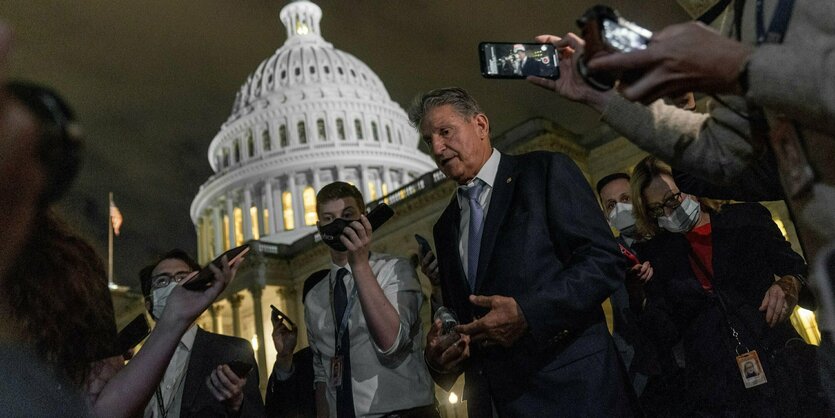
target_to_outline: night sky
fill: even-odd
[[[74,108],[86,132],[86,153],[82,173],[59,209],[74,227],[93,242],[102,257],[107,258],[107,192],[112,191],[124,217],[121,236],[116,238],[116,283],[138,288],[138,270],[156,255],[173,247],[181,247],[196,255],[196,238],[188,209],[200,185],[212,174],[207,157],[208,145],[230,113],[236,91],[258,64],[282,45],[287,36],[278,16],[285,1],[249,0],[136,1],[120,0],[101,1],[3,0],[0,4],[0,18],[9,22],[16,32],[10,75],[49,84],[62,93]],[[598,1],[316,1],[323,10],[322,35],[328,42],[365,62],[381,78],[393,100],[405,108],[418,93],[434,88],[455,85],[466,88],[478,99],[490,119],[492,132],[499,133],[536,115],[550,118],[572,131],[585,135],[599,128],[596,113],[522,81],[481,79],[476,48],[480,41],[529,41],[541,32],[560,35],[576,28],[575,19]],[[654,31],[689,17],[675,1],[620,0],[607,3],[632,20]]]

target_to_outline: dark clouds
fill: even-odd
[[[236,91],[258,64],[282,45],[287,35],[277,16],[285,2],[261,0],[139,1],[118,0],[100,1],[3,0],[0,4],[0,16],[12,24],[17,35],[10,74],[51,84],[69,98],[87,132],[87,154],[80,178],[63,205],[67,218],[87,235],[106,258],[107,236],[107,191],[113,191],[125,219],[121,235],[116,242],[116,282],[136,287],[138,269],[155,254],[176,246],[196,253],[195,233],[189,217],[189,206],[200,185],[212,174],[207,159],[208,144],[229,115]],[[381,77],[393,99],[405,108],[417,93],[436,87],[458,84],[470,90],[483,105],[497,133],[536,115],[551,118],[572,131],[583,133],[595,128],[597,115],[581,106],[569,103],[522,81],[491,81],[480,78],[475,46],[481,41],[525,41],[542,32],[560,34],[575,29],[575,19],[597,1],[355,1],[336,0],[317,2],[323,10],[322,31],[325,39],[362,60]],[[675,2],[619,1],[608,3],[628,17],[654,30],[688,17]]]

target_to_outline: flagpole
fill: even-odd
[[[113,231],[112,214],[112,210],[110,209],[113,205],[113,193],[109,192],[108,219],[108,275],[109,287],[112,288],[114,287],[113,274]]]

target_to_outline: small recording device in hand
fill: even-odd
[[[189,290],[196,291],[203,291],[210,287],[214,277],[214,274],[208,264],[206,267],[202,268],[196,277],[183,284],[183,287]],[[229,264],[245,256],[249,250],[249,246],[245,244],[244,245],[228,250],[211,262],[218,268],[222,268],[222,260],[223,256],[226,256]]]
[[[499,79],[524,79],[528,76],[536,76],[551,79],[559,79],[558,55],[553,45],[549,44],[513,42],[481,42],[478,47],[481,69],[481,73],[484,78]]]
[[[624,19],[612,8],[602,5],[597,5],[587,10],[577,22],[585,43],[584,53],[577,63],[578,72],[589,85],[598,90],[604,91],[612,88],[618,79],[630,80],[637,78],[637,74],[614,74],[602,73],[590,74],[586,65],[588,60],[601,53],[623,53],[645,49],[652,36],[652,32]]]
[[[431,250],[431,247],[427,239],[422,236],[418,234],[414,234],[415,239],[419,246],[420,256],[422,260]]]
[[[459,323],[456,316],[452,310],[443,306],[437,309],[433,317],[433,321],[441,319],[441,334],[444,335],[455,333],[455,328]]]
[[[296,326],[292,320],[285,314],[273,305],[270,305],[272,311],[271,316],[272,320],[277,322],[286,321],[289,326],[288,328],[292,331],[296,329]]]
[[[139,314],[127,325],[118,333],[116,341],[117,354],[122,354],[126,353],[137,345],[149,335],[151,330],[147,320],[144,314]]]
[[[233,371],[234,374],[240,378],[244,377],[253,369],[253,364],[242,361],[236,360],[227,363],[228,367]]]
[[[330,223],[319,228],[320,236],[323,242],[338,251],[346,251],[347,249],[340,240],[343,230],[354,221],[338,218]],[[394,216],[395,212],[386,204],[381,202],[365,216],[372,227],[372,231],[376,231],[385,222]]]

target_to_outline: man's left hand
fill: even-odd
[[[481,341],[485,344],[499,344],[505,347],[509,347],[527,331],[527,322],[521,310],[513,297],[497,296],[484,296],[470,295],[470,302],[477,306],[489,308],[490,310],[485,316],[468,324],[456,326],[456,331],[462,334],[469,335],[474,342]]]
[[[670,26],[654,34],[646,49],[622,54],[611,54],[594,58],[589,61],[588,68],[593,72],[613,72],[636,71],[644,74],[638,80],[628,85],[620,85],[623,96],[630,100],[649,103],[666,96],[676,96],[690,91],[740,94],[739,74],[752,51],[751,47],[726,37],[707,26],[700,23],[691,22]]]
[[[234,412],[238,412],[242,406],[243,400],[243,388],[246,383],[246,378],[240,378],[234,373],[228,365],[224,364],[217,367],[213,370],[207,382],[207,386],[214,397],[225,405],[228,410]]]

